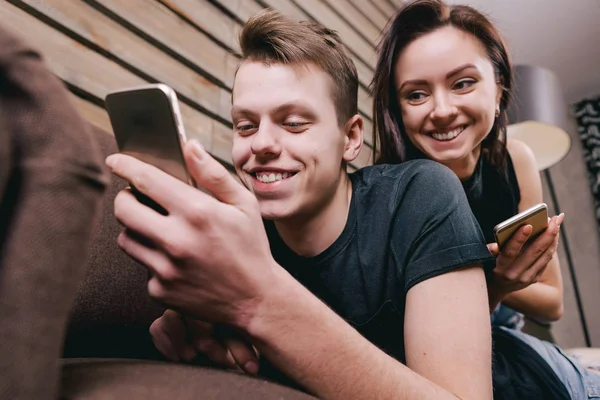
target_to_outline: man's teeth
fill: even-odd
[[[285,172],[283,173],[257,173],[256,176],[257,180],[264,183],[270,183],[285,179],[293,175],[293,174]]]
[[[433,133],[432,136],[434,139],[442,141],[447,140],[451,140],[458,136],[465,128],[461,127],[446,133]]]

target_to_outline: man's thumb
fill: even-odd
[[[189,172],[199,188],[203,189],[221,202],[234,205],[242,203],[248,194],[246,189],[233,178],[228,170],[208,153],[197,140],[191,140],[186,143],[184,150],[184,155]]]

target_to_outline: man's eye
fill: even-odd
[[[241,134],[248,133],[253,130],[257,128],[256,127],[254,124],[246,123],[241,123],[237,125],[236,125],[235,129]]]
[[[292,132],[301,132],[307,129],[309,125],[309,122],[299,121],[291,121],[283,123],[283,126]]]

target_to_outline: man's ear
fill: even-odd
[[[344,161],[349,162],[353,161],[359,154],[363,144],[364,130],[363,118],[357,114],[350,118],[344,127],[345,139],[345,144],[343,156]]]

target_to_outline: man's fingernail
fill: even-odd
[[[105,164],[106,164],[108,168],[112,170],[114,166],[116,156],[113,154],[114,155],[109,155],[105,160]]]
[[[257,362],[253,361],[250,361],[245,364],[244,363],[244,368],[245,372],[252,375],[256,375],[258,372],[259,367]]]
[[[560,226],[564,220],[565,215],[566,214],[562,213],[557,217],[556,222],[557,226],[561,227]]]
[[[204,156],[205,151],[203,147],[200,143],[200,142],[194,139],[190,141],[192,148],[193,155],[197,158],[201,160]]]

